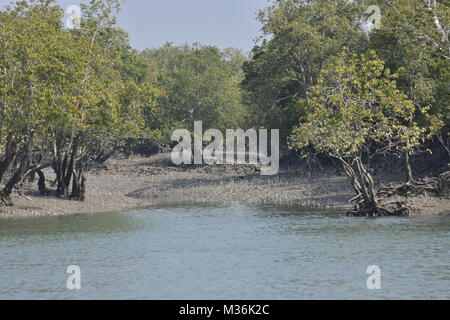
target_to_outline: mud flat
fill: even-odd
[[[53,196],[41,197],[37,192],[35,183],[27,183],[22,196],[14,196],[14,207],[0,208],[0,217],[30,217],[52,215],[84,214],[128,210],[156,205],[179,204],[223,205],[284,205],[303,206],[343,210],[349,209],[348,200],[354,196],[353,191],[346,177],[333,170],[310,172],[300,169],[282,169],[277,176],[261,176],[258,168],[250,165],[204,166],[175,167],[170,160],[170,155],[158,155],[150,158],[140,158],[125,160],[109,160],[105,166],[93,168],[87,173],[87,188],[86,201],[80,202],[60,199]],[[428,197],[408,198],[412,205],[414,215],[432,216],[450,213],[450,200]],[[46,173],[48,186],[54,177],[49,169]]]

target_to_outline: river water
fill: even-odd
[[[314,211],[296,208],[234,206],[230,207],[205,207],[175,206],[120,213],[22,219],[0,220],[0,299],[450,299],[450,218],[348,218],[336,213]],[[81,290],[68,290],[66,286],[66,268],[71,265],[79,266],[81,271]],[[381,268],[381,290],[369,290],[367,268],[373,264]]]

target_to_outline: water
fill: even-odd
[[[375,219],[347,218],[337,214],[291,209],[263,207],[183,207],[154,208],[135,212],[26,219],[0,220],[0,299],[450,299],[450,218],[391,218]],[[66,267],[77,264],[81,269],[82,290],[69,291],[66,287]],[[369,265],[378,265],[381,269],[382,290],[367,290],[367,270]]]

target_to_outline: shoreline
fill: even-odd
[[[37,192],[36,183],[25,183],[23,196],[15,196],[13,200],[14,206],[0,209],[0,218],[21,218],[47,216],[60,216],[137,210],[153,206],[168,205],[270,205],[293,206],[342,211],[350,209],[348,202],[354,195],[353,190],[346,177],[334,170],[325,170],[313,173],[297,168],[282,169],[277,176],[261,176],[258,167],[247,165],[221,166],[197,166],[175,167],[170,160],[170,155],[164,154],[151,157],[126,160],[109,160],[104,167],[92,168],[87,174],[87,185],[86,200],[82,202],[60,199],[53,196],[42,197]],[[442,199],[422,196],[408,199],[413,209],[412,216],[436,216],[450,214],[450,199]],[[46,170],[47,187],[54,178],[51,170]]]

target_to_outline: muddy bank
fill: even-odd
[[[349,208],[348,200],[353,197],[353,190],[345,177],[334,170],[318,171],[311,173],[299,168],[285,168],[276,176],[261,176],[256,166],[198,166],[176,167],[172,165],[169,155],[160,155],[149,158],[125,160],[109,160],[105,166],[91,169],[87,175],[87,197],[85,202],[70,201],[57,198],[53,196],[42,197],[37,193],[35,183],[26,185],[22,196],[14,196],[14,206],[0,209],[0,217],[27,217],[47,215],[61,215],[119,211],[155,205],[174,204],[183,204],[256,205],[263,204],[312,206],[345,210]],[[436,215],[450,213],[450,200],[427,197],[419,197],[415,199],[408,199],[412,204],[414,215]],[[48,186],[54,178],[50,169],[46,171]]]

